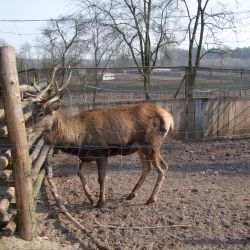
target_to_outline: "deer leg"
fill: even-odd
[[[168,169],[168,165],[162,158],[162,156],[160,159],[161,167],[164,171],[165,169],[165,173]]]
[[[159,192],[161,186],[165,177],[165,174],[167,167],[164,162],[161,158],[160,153],[158,152],[153,152],[150,156],[153,166],[157,169],[158,175],[156,183],[150,198],[149,199],[146,203],[146,205],[148,205],[156,202],[157,196]]]
[[[138,150],[138,154],[142,165],[142,173],[138,181],[133,189],[129,195],[129,196],[125,199],[130,200],[134,199],[137,195],[138,190],[139,190],[144,182],[147,178],[151,170],[151,164],[149,160],[147,159],[146,158],[143,152],[139,151]]]
[[[88,163],[86,162],[82,162],[79,170],[79,176],[81,180],[85,194],[86,194],[86,196],[93,206],[94,201],[91,193],[90,192],[90,191],[85,178],[84,173],[85,170],[88,165]]]
[[[105,202],[105,179],[107,170],[107,166],[108,160],[107,158],[97,159],[98,175],[98,180],[100,187],[100,193],[99,200],[97,204],[97,207],[101,207]]]

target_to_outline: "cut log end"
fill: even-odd
[[[11,236],[13,235],[15,231],[17,226],[16,223],[16,214],[13,214],[10,219],[6,226],[3,228],[2,229],[4,235],[7,236]]]

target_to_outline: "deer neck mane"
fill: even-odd
[[[59,110],[55,112],[55,118],[52,126],[51,135],[51,139],[54,145],[60,145],[64,146],[75,145],[80,145],[81,139],[83,135],[83,127],[79,120],[73,116],[70,116],[66,114],[67,113],[61,110]]]

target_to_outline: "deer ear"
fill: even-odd
[[[52,103],[51,103],[49,107],[51,111],[55,111],[59,109],[61,105],[61,100],[59,99],[57,100]]]

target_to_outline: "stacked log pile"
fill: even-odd
[[[4,109],[2,108],[0,111],[0,142],[1,140],[0,149],[0,229],[3,234],[7,236],[13,235],[17,227],[16,216],[15,190],[15,186],[12,166],[15,164],[15,159],[13,159],[11,151],[13,147],[12,146],[9,139],[9,134],[7,128]],[[29,133],[27,133],[29,149],[29,153],[32,164],[32,168],[31,175],[32,173],[33,193],[33,199],[35,200],[38,198],[40,191],[46,172],[46,167],[51,161],[53,152],[52,149],[45,145],[42,136],[41,132],[32,131]],[[22,104],[25,123],[30,125],[28,127],[32,126],[32,105],[24,101],[23,100]],[[20,85],[20,91],[23,92],[27,91],[34,93],[38,90],[33,86]],[[45,87],[47,84],[42,83],[41,87]]]

